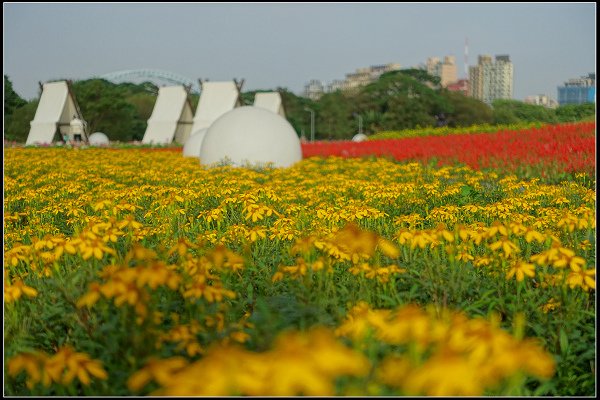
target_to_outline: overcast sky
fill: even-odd
[[[469,38],[468,64],[475,65],[479,54],[509,55],[514,67],[514,99],[523,100],[527,95],[542,94],[557,98],[557,87],[569,79],[595,72],[596,48],[596,3],[412,3],[368,3],[95,3],[3,3],[3,71],[11,80],[17,93],[28,100],[38,96],[39,82],[62,78],[78,80],[122,70],[155,69],[169,71],[195,80],[202,78],[214,81],[245,78],[244,91],[284,87],[299,94],[310,79],[319,79],[326,84],[335,79],[341,79],[358,68],[395,62],[406,68],[424,63],[428,57],[455,55],[460,79],[465,75],[464,58],[465,38]]]

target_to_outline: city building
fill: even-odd
[[[334,80],[328,85],[327,90],[327,92],[332,93],[330,92],[334,92],[338,90],[343,90],[344,86],[344,81],[342,80]]]
[[[402,67],[399,63],[390,63],[388,64],[371,66],[357,69],[355,72],[346,74],[345,80],[335,80],[327,85],[327,93],[337,91],[335,90],[351,91],[376,81],[383,73],[398,70]],[[321,81],[317,80],[311,80],[305,87],[303,95],[314,100],[318,100],[325,92],[325,87]]]
[[[543,94],[539,94],[541,95],[535,95],[527,96],[524,100],[525,103],[530,104],[543,106],[549,108],[556,108],[558,105],[557,101]]]
[[[448,84],[446,87],[447,90],[452,91],[460,92],[466,96],[469,96],[469,81],[466,79],[461,79],[453,83]]]
[[[496,55],[495,60],[489,55],[480,55],[478,58],[478,65],[469,67],[469,92],[470,96],[480,100],[490,105],[495,99],[512,99],[513,93],[513,65],[508,55]]]
[[[397,63],[388,63],[390,64],[372,66],[358,69],[353,73],[346,74],[346,78],[342,85],[344,91],[352,90],[364,86],[377,80],[383,73],[398,70],[402,67]]]
[[[558,105],[591,103],[595,103],[595,73],[590,73],[586,76],[579,78],[570,79],[561,86],[558,87]]]
[[[454,56],[445,56],[443,62],[437,57],[431,57],[427,59],[426,65],[426,69],[429,75],[440,77],[440,87],[447,87],[448,85],[457,81],[457,68]]]
[[[304,94],[303,92],[305,98],[306,97],[312,100],[318,100],[324,93],[324,86],[322,82],[318,80],[312,79],[309,83],[305,85]]]

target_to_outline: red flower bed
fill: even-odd
[[[322,156],[360,157],[365,156],[388,156],[398,160],[407,161],[411,160],[427,162],[435,158],[440,166],[457,162],[466,164],[476,169],[491,167],[514,169],[530,166],[546,166],[562,172],[582,172],[595,173],[595,132],[596,126],[595,122],[553,125],[516,131],[501,131],[494,133],[470,134],[377,140],[362,142],[343,141],[302,143],[303,157]]]

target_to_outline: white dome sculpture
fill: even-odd
[[[354,135],[352,139],[353,142],[360,142],[365,141],[369,138],[364,134],[361,133]]]
[[[90,135],[88,139],[90,145],[101,145],[99,146],[107,145],[109,144],[109,140],[106,134],[105,134],[101,132],[95,132]]]
[[[203,128],[195,132],[188,138],[183,147],[183,157],[194,157],[198,158],[200,155],[200,151],[204,137],[205,137],[208,130],[208,128]]]
[[[300,141],[294,129],[286,119],[270,111],[255,106],[243,106],[232,110],[224,114],[212,123],[205,136],[200,149],[200,164],[209,165],[222,162],[230,163],[236,166],[261,165],[271,162],[274,167],[288,167],[302,159],[302,151]]]

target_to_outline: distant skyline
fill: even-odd
[[[326,84],[362,67],[400,62],[402,68],[417,67],[431,57],[456,56],[458,78],[465,78],[464,57],[465,37],[469,42],[468,65],[475,65],[479,55],[509,55],[514,67],[514,99],[522,100],[529,95],[545,94],[556,100],[558,87],[569,79],[596,72],[596,3],[364,3],[3,3],[3,74],[9,76],[15,91],[28,101],[39,96],[39,83],[55,79],[81,80],[121,70],[150,68],[168,71],[196,80],[200,78],[214,80],[245,79],[243,91],[284,87],[299,95],[310,80],[317,79]]]

